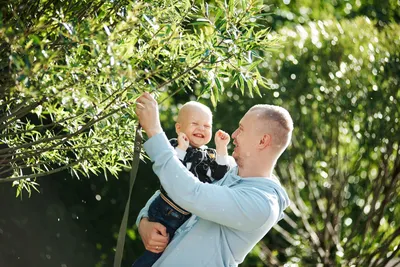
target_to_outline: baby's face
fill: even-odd
[[[211,114],[200,109],[195,108],[188,111],[185,115],[183,119],[180,123],[180,132],[185,133],[189,140],[191,147],[200,147],[209,143],[211,139],[212,131],[212,118]]]

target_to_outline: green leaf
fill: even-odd
[[[249,79],[247,81],[248,90],[249,90],[250,97],[253,97],[253,86],[252,81],[253,80]]]
[[[216,56],[215,55],[211,55],[210,59],[210,63],[213,64],[216,62]]]
[[[215,78],[214,80],[216,85],[219,92],[223,93],[224,89],[221,83],[219,78]]]
[[[255,68],[261,63],[265,60],[262,59],[260,60],[255,61],[247,68],[249,72],[250,71],[251,71]]]
[[[242,73],[240,73],[239,78],[240,89],[242,94],[243,95],[244,95],[245,85],[245,81],[246,79]]]
[[[237,1],[233,0],[228,0],[229,2],[229,16],[234,16],[235,2]]]
[[[216,107],[217,105],[218,99],[219,101],[219,96],[218,89],[214,87],[212,87],[210,93],[211,93],[211,97],[210,97],[213,107]]]

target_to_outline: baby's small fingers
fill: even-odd
[[[219,136],[223,138],[226,138],[230,136],[224,131],[223,130],[219,130]]]
[[[182,132],[181,131],[178,135],[178,139],[179,138],[185,141],[188,141],[188,139],[186,135],[187,134],[185,134]]]

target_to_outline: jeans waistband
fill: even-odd
[[[162,192],[160,192],[160,194],[161,198],[175,210],[183,215],[190,215],[190,213],[185,210],[181,208],[177,205],[167,196]]]

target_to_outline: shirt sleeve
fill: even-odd
[[[216,163],[219,165],[229,165],[229,156],[227,155],[221,156],[223,155],[216,154]]]
[[[136,223],[137,227],[139,227],[139,224],[142,218],[144,217],[148,217],[148,211],[151,204],[154,200],[160,193],[160,192],[158,189],[153,195],[147,202],[145,206],[146,207],[143,207],[139,213],[138,218],[137,216]]]
[[[202,183],[190,172],[181,164],[174,150],[170,145],[164,133],[160,133],[151,137],[144,145],[145,150],[154,162],[153,169],[159,178],[162,185],[169,195],[179,206],[204,219],[209,220],[236,229],[244,231],[251,231],[256,229],[267,223],[273,225],[278,220],[279,214],[279,204],[278,197],[272,188],[270,192],[252,187],[232,187],[222,186],[215,184]]]
[[[183,162],[185,158],[187,152],[177,147],[176,146],[175,150],[179,159]]]

